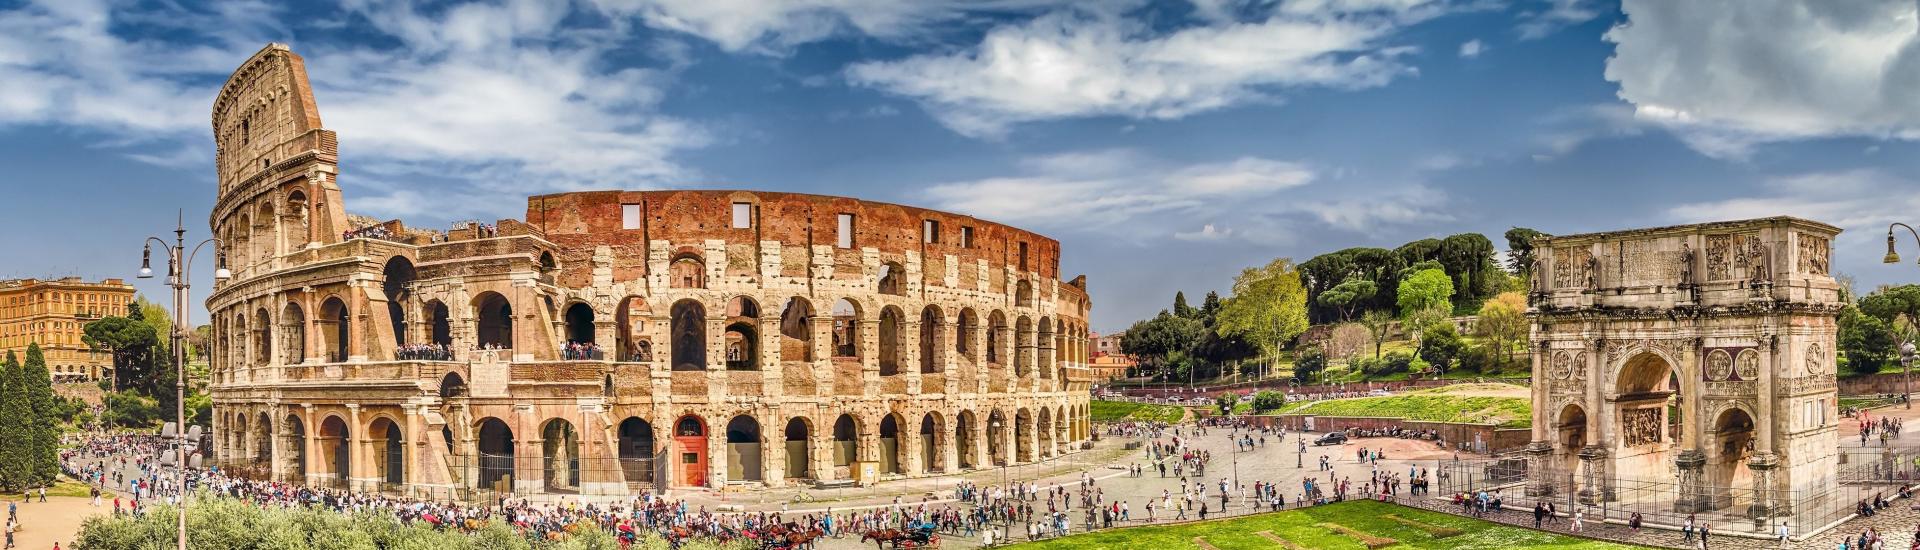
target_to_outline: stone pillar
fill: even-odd
[[[1676,456],[1676,465],[1678,481],[1678,493],[1675,503],[1675,513],[1695,513],[1707,511],[1712,508],[1711,501],[1704,479],[1704,466],[1708,460],[1705,453],[1697,449],[1685,449]]]
[[[403,481],[407,486],[407,493],[411,495],[415,487],[421,484],[424,478],[422,474],[426,453],[421,451],[432,449],[429,445],[431,438],[426,435],[419,412],[420,405],[409,403],[401,405],[404,412],[404,433],[405,441],[402,447]]]
[[[340,475],[345,476],[349,488],[359,491],[377,491],[377,479],[369,457],[371,454],[368,447],[371,441],[360,419],[360,404],[346,404],[349,415],[346,437],[349,456],[349,472],[341,472]]]
[[[778,311],[774,311],[770,316],[761,317],[758,321],[758,343],[760,367],[763,373],[762,380],[762,394],[772,402],[779,402],[778,398],[784,394],[784,360],[782,345],[781,322]],[[783,470],[781,476],[765,476],[770,480],[784,476]],[[762,425],[763,436],[767,431],[767,426]]]
[[[1605,492],[1601,487],[1602,483],[1601,474],[1596,463],[1606,456],[1605,448],[1595,445],[1590,445],[1581,449],[1578,455],[1581,462],[1581,486],[1578,492],[1579,502],[1589,505],[1595,505],[1605,500]]]
[[[316,485],[318,476],[315,472],[318,461],[314,455],[318,449],[318,427],[313,421],[313,405],[303,405],[304,410],[303,427],[304,443],[302,460],[304,467],[298,474],[306,485]]]
[[[926,464],[922,445],[922,435],[919,431],[917,423],[910,429],[906,426],[901,426],[896,438],[896,454],[905,454],[906,460],[900,461],[902,473],[906,475],[918,475],[926,473],[928,465]]]
[[[1778,456],[1769,451],[1756,451],[1747,462],[1753,476],[1752,481],[1754,489],[1753,502],[1749,509],[1749,517],[1757,522],[1763,522],[1780,512],[1776,500],[1774,473],[1779,464]]]
[[[856,344],[860,351],[860,359],[862,366],[863,390],[862,395],[879,395],[879,378],[880,374],[878,353],[879,323],[878,319],[862,319],[857,321],[858,338]]]
[[[833,396],[833,381],[835,373],[832,361],[833,349],[832,336],[833,320],[830,314],[822,317],[817,310],[810,321],[809,329],[811,336],[809,344],[812,350],[813,360],[811,364],[815,386],[815,396]],[[819,431],[816,425],[814,431]]]
[[[1543,440],[1534,440],[1524,448],[1528,466],[1529,476],[1525,494],[1530,497],[1551,497],[1554,493],[1554,486],[1557,481],[1555,472],[1550,471],[1549,464],[1554,451],[1552,442]]]
[[[786,483],[787,461],[787,454],[785,446],[784,422],[778,422],[776,415],[777,426],[770,426],[762,420],[760,428],[762,456],[762,479],[766,486],[772,488],[784,487]]]
[[[922,380],[919,338],[921,324],[917,315],[910,319],[901,319],[896,334],[896,348],[900,361],[899,369],[905,378],[906,395],[917,395],[922,393]],[[908,335],[913,335],[910,340]],[[909,340],[912,344],[908,345]]]
[[[812,473],[812,477],[817,481],[833,480],[835,471],[833,452],[832,423],[823,424],[815,420],[807,441],[808,449],[808,467]]]

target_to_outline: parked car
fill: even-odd
[[[1339,445],[1348,442],[1348,437],[1342,432],[1332,432],[1321,435],[1312,443],[1316,446]]]

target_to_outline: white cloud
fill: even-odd
[[[1771,142],[1837,136],[1913,139],[1920,136],[1920,106],[1908,91],[1920,83],[1920,6],[1913,2],[1829,2],[1817,0],[1707,0],[1684,2],[1628,0],[1622,4],[1628,20],[1605,34],[1616,45],[1604,75],[1619,86],[1618,96],[1635,106],[1638,117],[1664,125],[1701,153],[1720,158],[1744,158],[1757,145]]]
[[[1534,139],[1544,151],[1533,155],[1536,160],[1550,160],[1571,152],[1588,142],[1596,139],[1641,135],[1645,121],[1636,118],[1633,110],[1628,106],[1616,104],[1595,104],[1558,109],[1538,119],[1536,123],[1540,128]]]
[[[1172,236],[1177,240],[1201,242],[1224,240],[1233,236],[1235,232],[1230,228],[1217,228],[1215,224],[1204,224],[1200,230],[1188,232],[1177,232]]]
[[[1488,48],[1480,39],[1473,39],[1461,44],[1458,51],[1458,55],[1463,58],[1475,58],[1482,54]]]
[[[1760,193],[1749,196],[1676,205],[1667,210],[1666,216],[1673,224],[1789,215],[1828,223],[1841,228],[1843,232],[1834,244],[1836,251],[1861,251],[1857,254],[1843,254],[1855,258],[1869,254],[1869,260],[1878,258],[1883,246],[1881,241],[1889,224],[1896,221],[1912,223],[1912,213],[1920,209],[1920,182],[1876,169],[1858,169],[1842,171],[1806,173],[1772,178],[1763,183]]]
[[[1600,12],[1593,4],[1593,0],[1536,0],[1536,3],[1547,4],[1544,8],[1535,6],[1524,9],[1520,14],[1516,30],[1522,40],[1532,40],[1542,38],[1562,28],[1587,22],[1599,16]]]
[[[1002,25],[989,30],[978,45],[959,52],[921,54],[898,60],[856,63],[846,70],[851,82],[915,99],[951,129],[971,137],[998,137],[1012,124],[1030,121],[1107,115],[1168,120],[1248,102],[1276,101],[1275,91],[1292,87],[1362,88],[1379,86],[1415,70],[1401,61],[1412,49],[1391,44],[1391,36],[1405,25],[1440,13],[1435,3],[1422,1],[1305,1],[1282,3],[1263,16],[1249,20],[1210,20],[1207,24],[1167,30],[1117,14],[1058,10],[1018,24]]]
[[[1172,166],[1132,150],[1114,149],[1063,153],[1022,160],[1023,175],[937,184],[926,191],[927,198],[938,207],[1010,224],[1040,227],[1112,227],[1132,224],[1137,231],[1171,220],[1171,212],[1185,214],[1224,211],[1240,202],[1265,198],[1285,189],[1308,184],[1316,177],[1313,170],[1299,163],[1247,157],[1224,162]]]
[[[910,39],[930,31],[933,24],[961,19],[974,12],[1024,11],[1033,7],[1065,3],[1060,0],[997,0],[988,2],[947,0],[589,0],[601,12],[614,17],[638,17],[646,26],[699,36],[730,52],[749,51],[766,54],[783,54],[795,46],[853,32],[872,37],[891,40]]]
[[[626,44],[612,29],[561,25],[574,12],[569,4],[519,0],[470,3],[424,13],[410,3],[385,0],[343,0],[348,19],[385,38],[348,45],[320,41],[293,44],[306,59],[324,125],[340,133],[351,208],[375,215],[484,215],[533,193],[594,187],[636,187],[689,175],[673,158],[681,150],[704,145],[710,138],[699,125],[659,114],[657,104],[685,57],[666,48],[663,68],[621,66],[606,54]],[[292,33],[270,28],[281,14],[274,6],[248,3],[189,9],[167,3],[136,9],[98,2],[61,0],[0,13],[0,125],[49,124],[84,130],[142,162],[191,170],[212,168],[207,112],[223,78],[271,38]],[[460,181],[464,193],[432,193],[435,179]],[[153,33],[155,27],[191,32]],[[404,179],[411,192],[394,191]]]
[[[1380,233],[1386,226],[1449,221],[1455,219],[1444,210],[1446,196],[1438,190],[1422,185],[1413,185],[1394,189],[1370,190],[1360,193],[1358,197],[1299,202],[1288,206],[1292,211],[1309,215],[1324,225],[1337,229],[1359,233],[1372,234]]]

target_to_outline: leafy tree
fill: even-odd
[[[49,372],[46,366],[43,351],[37,343],[30,343],[27,349],[22,374],[31,413],[27,431],[30,436],[26,444],[27,452],[22,455],[29,461],[30,477],[35,486],[51,485],[59,474],[57,424],[60,413],[56,408]]]
[[[1355,307],[1357,311],[1392,310],[1395,306],[1394,293],[1398,283],[1400,270],[1407,264],[1392,251],[1380,248],[1351,248],[1317,256],[1299,265],[1302,282],[1307,290],[1310,320],[1315,323],[1335,322],[1339,313],[1334,308],[1322,305],[1317,300],[1319,295],[1354,277],[1374,281],[1378,291],[1373,298]]]
[[[1508,244],[1508,270],[1516,274],[1524,281],[1531,281],[1535,260],[1533,239],[1550,235],[1530,228],[1514,227],[1506,231],[1504,236]]]
[[[1848,368],[1857,374],[1872,374],[1889,364],[1897,355],[1898,342],[1895,334],[1887,322],[1877,317],[1864,314],[1857,307],[1849,306],[1841,312],[1838,321],[1838,347],[1847,360]]]
[[[1443,370],[1451,367],[1456,359],[1462,352],[1464,345],[1451,323],[1438,323],[1425,328],[1418,349],[1419,358]]]
[[[1381,358],[1381,349],[1384,341],[1392,327],[1394,317],[1389,313],[1382,311],[1369,311],[1361,316],[1359,322],[1369,333],[1375,349],[1375,359]]]
[[[1398,304],[1403,317],[1410,316],[1417,312],[1449,305],[1448,299],[1455,293],[1452,279],[1444,271],[1437,269],[1426,269],[1415,273],[1400,282],[1397,292]]]
[[[114,425],[131,428],[150,428],[163,418],[163,411],[154,398],[131,392],[115,392],[104,395],[105,420]]]
[[[1185,353],[1205,330],[1200,320],[1176,316],[1162,310],[1155,318],[1137,322],[1126,331],[1121,339],[1121,351],[1136,358],[1144,364],[1160,367],[1167,367],[1167,358],[1174,352]]]
[[[110,352],[114,368],[113,391],[137,389],[150,394],[156,390],[158,361],[164,354],[155,328],[144,320],[144,314],[137,302],[129,305],[128,316],[110,316],[89,323],[84,327],[82,340],[93,349]]]
[[[1251,404],[1255,412],[1260,412],[1278,409],[1285,405],[1285,394],[1277,391],[1269,390],[1264,390],[1256,392],[1252,395]]]
[[[1224,301],[1216,323],[1216,333],[1223,337],[1242,339],[1267,356],[1276,356],[1281,345],[1307,329],[1306,296],[1300,276],[1289,259],[1279,258],[1262,267],[1245,269],[1235,280],[1233,296]]]
[[[1302,349],[1297,353],[1293,373],[1293,379],[1297,382],[1304,384],[1309,383],[1317,376],[1324,372],[1328,363],[1326,355],[1318,347],[1310,346]]]
[[[1199,310],[1194,309],[1188,304],[1183,292],[1176,292],[1173,308],[1174,315],[1185,318],[1199,318]]]
[[[1501,358],[1508,362],[1512,361],[1514,348],[1527,338],[1529,329],[1528,321],[1525,317],[1525,297],[1517,292],[1504,292],[1487,301],[1482,307],[1474,327],[1476,334],[1485,340],[1492,351],[1497,351]]]
[[[1354,308],[1373,298],[1378,289],[1377,285],[1372,281],[1356,277],[1348,279],[1331,289],[1320,294],[1316,301],[1322,305],[1334,308],[1340,313],[1341,322],[1351,319]]]
[[[1861,298],[1858,303],[1858,307],[1862,313],[1876,318],[1890,325],[1897,325],[1913,326],[1916,321],[1920,321],[1920,285],[1902,285],[1884,288]]]
[[[1231,414],[1233,407],[1240,401],[1240,394],[1230,391],[1223,391],[1216,395],[1215,401],[1220,410],[1222,415],[1227,415]]]
[[[1379,358],[1364,361],[1360,365],[1361,372],[1370,377],[1377,377],[1410,371],[1412,364],[1416,359],[1413,355],[1402,351],[1396,351]]]
[[[32,428],[33,424],[32,410],[24,374],[16,354],[8,352],[5,362],[0,364],[0,491],[17,491],[31,486],[34,477],[32,466],[34,456]]]

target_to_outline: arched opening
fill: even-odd
[[[310,241],[308,201],[304,193],[299,190],[293,190],[287,197],[287,215],[292,221],[288,233],[288,240],[290,245],[304,249]]]
[[[653,429],[648,422],[638,417],[628,417],[620,423],[618,430],[619,436],[618,451],[626,481],[633,483],[650,483],[654,481],[654,462],[655,450]]]
[[[1578,465],[1578,452],[1589,444],[1587,436],[1588,415],[1579,404],[1568,404],[1559,411],[1554,427],[1557,446],[1555,451],[1557,466],[1567,472],[1575,472]]]
[[[557,270],[558,268],[556,259],[550,251],[542,251],[538,259],[540,270],[544,273],[550,273]]]
[[[577,491],[579,486],[579,436],[569,420],[556,418],[550,420],[542,427],[543,479],[546,489],[550,491]]]
[[[1035,353],[1040,379],[1052,379],[1055,362],[1054,352],[1060,348],[1056,345],[1054,323],[1049,317],[1041,317],[1038,326],[1038,334]]]
[[[224,419],[223,429],[220,435],[220,443],[225,449],[222,455],[223,460],[231,461],[238,457],[243,458],[246,443],[251,441],[250,434],[248,430],[248,415],[241,413],[237,415],[231,414],[225,414],[219,415]],[[56,367],[62,369],[66,367]]]
[[[447,398],[464,397],[468,395],[468,388],[462,376],[457,372],[448,372],[441,380],[439,388],[439,394],[443,399]]]
[[[891,474],[902,474],[903,450],[899,444],[900,424],[898,415],[890,413],[884,417],[880,425],[880,467],[882,473]]]
[[[1033,297],[1033,288],[1029,281],[1022,279],[1017,282],[1016,289],[1016,305],[1019,307],[1034,307]]]
[[[349,352],[351,325],[350,313],[344,301],[335,295],[324,301],[321,308],[322,333],[329,362],[342,362],[347,359]]]
[[[940,448],[944,443],[944,432],[942,420],[937,412],[930,412],[924,415],[920,427],[920,443],[921,463],[926,471],[933,472],[945,472],[944,463],[940,458]]]
[[[833,320],[833,356],[837,359],[856,359],[860,358],[859,333],[859,322],[862,317],[859,306],[849,299],[842,298],[836,301],[832,310]]]
[[[433,300],[426,305],[431,319],[430,334],[430,342],[444,351],[450,351],[452,346],[450,310],[443,301]]]
[[[897,262],[886,262],[881,265],[877,291],[881,294],[900,296],[905,296],[905,271]]]
[[[408,345],[405,305],[411,298],[411,290],[416,276],[413,264],[405,256],[395,256],[386,263],[383,274],[382,290],[387,302],[386,307],[394,339],[395,349]]]
[[[1004,314],[996,310],[990,314],[988,331],[986,335],[986,343],[984,351],[986,355],[986,362],[991,366],[999,366],[1004,364],[1005,360],[1004,356],[1005,352],[1002,348],[1003,334],[1006,329],[1006,324]]]
[[[630,296],[621,301],[616,311],[617,338],[620,355],[617,360],[631,362],[649,362],[653,361],[650,337],[646,329],[646,317],[652,313],[644,297]]]
[[[405,470],[404,441],[401,428],[393,421],[385,417],[375,418],[368,432],[375,438],[372,445],[373,461],[380,483],[391,486],[397,486],[405,483]],[[398,487],[382,487],[383,491]]]
[[[513,334],[513,313],[511,303],[503,296],[494,292],[484,292],[474,301],[477,314],[476,336],[478,345],[483,349],[512,349],[514,341]]]
[[[1753,476],[1747,462],[1752,455],[1755,432],[1754,419],[1743,408],[1732,408],[1723,412],[1715,419],[1711,433],[1707,472],[1709,486],[1714,487],[1715,496],[1712,508],[1721,509],[1752,504]],[[1747,489],[1743,491],[1735,491],[1735,487]]]
[[[1670,420],[1668,414],[1670,407],[1676,400],[1677,381],[1675,371],[1665,359],[1655,353],[1641,353],[1628,359],[1619,372],[1615,387],[1619,395],[1615,401],[1617,427],[1615,431],[1621,439],[1619,446],[1622,454],[1659,453],[1667,449]],[[1730,367],[1731,361],[1722,350],[1716,350],[1707,357],[1706,375],[1713,378],[1716,364],[1726,364]]]
[[[849,414],[842,414],[836,419],[833,429],[834,446],[833,453],[833,465],[838,468],[850,466],[852,462],[859,458],[858,442],[861,435],[857,420]]]
[[[786,464],[785,477],[789,479],[808,479],[812,477],[811,466],[812,457],[809,448],[812,429],[809,421],[804,417],[793,417],[787,424],[784,431],[784,442],[787,460]]]
[[[706,288],[706,271],[703,259],[698,255],[690,253],[684,253],[674,258],[669,267],[669,285],[673,288],[702,289]]]
[[[254,257],[251,251],[251,243],[252,221],[250,215],[242,214],[233,230],[233,236],[226,242],[230,243],[229,264],[236,271],[245,271],[251,266]]]
[[[727,309],[724,343],[727,370],[761,370],[758,327],[759,305],[749,297],[739,296],[729,301]]]
[[[902,321],[902,316],[898,308],[891,306],[886,306],[882,311],[879,321],[878,333],[879,345],[879,370],[881,376],[889,376],[901,374],[900,325]]]
[[[264,412],[258,413],[258,419],[254,434],[255,440],[255,454],[254,459],[257,464],[272,465],[272,449],[273,425],[269,415]]]
[[[1008,433],[1012,428],[1008,419],[1000,410],[996,409],[990,412],[987,427],[987,442],[988,454],[993,464],[998,465],[1007,465],[1011,463],[1007,445]]]
[[[307,462],[306,431],[303,421],[296,415],[289,415],[286,421],[288,427],[287,442],[288,453],[290,460],[291,471],[286,473],[285,478],[302,483],[307,482],[308,466]]]
[[[1038,438],[1038,446],[1037,453],[1038,457],[1052,457],[1055,440],[1052,421],[1052,415],[1049,408],[1041,407],[1038,413],[1038,418],[1036,426],[1036,434]]]
[[[263,366],[271,363],[273,355],[271,341],[272,326],[267,309],[263,308],[256,309],[253,324],[253,354],[255,366]]]
[[[1033,416],[1031,412],[1023,407],[1016,411],[1014,422],[1014,440],[1015,460],[1019,462],[1031,462],[1034,458],[1034,450],[1031,443],[1033,434]]]
[[[974,348],[973,341],[979,324],[977,315],[972,308],[964,308],[959,314],[954,335],[955,341],[955,352],[964,362],[971,363],[978,359],[977,352]]]
[[[944,316],[937,306],[929,305],[922,311],[919,332],[919,367],[921,373],[938,373],[944,370],[944,365],[937,361],[936,352],[939,340],[939,333],[944,321]]]
[[[698,371],[707,369],[706,316],[703,305],[695,300],[688,299],[677,302],[671,307],[671,323],[672,371]]]
[[[974,460],[974,450],[977,443],[974,438],[974,430],[977,422],[972,411],[963,410],[958,415],[955,422],[954,437],[959,468],[970,469],[981,467]]]
[[[813,346],[813,313],[810,302],[799,296],[789,299],[782,311],[780,328],[781,356],[784,361],[797,361],[810,362],[815,360]]]
[[[753,417],[740,414],[729,421],[726,431],[728,470],[728,479],[746,481],[763,481],[763,477],[761,445],[762,445],[760,425]]]
[[[322,423],[316,438],[321,443],[322,463],[328,470],[324,473],[329,486],[347,488],[351,471],[350,432],[346,422],[337,416],[327,416]]]
[[[674,436],[679,455],[680,484],[684,486],[706,486],[708,481],[708,464],[706,427],[703,419],[694,415],[687,415],[676,421]]]
[[[567,307],[564,316],[568,343],[589,346],[595,344],[595,314],[591,306],[583,302],[577,302]],[[598,357],[575,357],[581,359],[598,359]]]
[[[1016,319],[1015,340],[1015,377],[1027,377],[1032,373],[1035,350],[1035,335],[1032,321],[1024,315]]]
[[[496,418],[489,417],[482,420],[479,426],[479,437],[476,443],[478,472],[476,488],[511,491],[514,472],[515,441],[512,431],[506,423]]]

